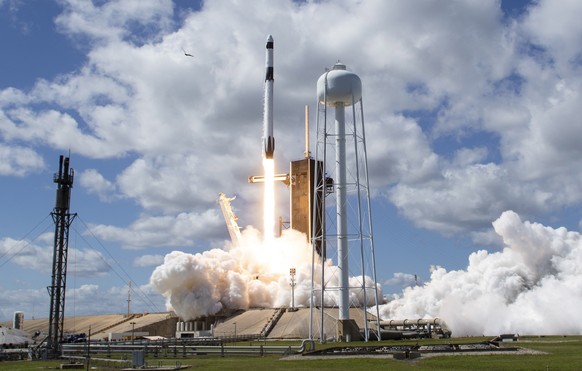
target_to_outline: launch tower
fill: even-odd
[[[323,162],[312,159],[309,149],[309,110],[307,105],[305,108],[305,146],[304,159],[290,162],[290,174],[289,178],[290,188],[290,227],[306,234],[309,244],[313,235],[312,228],[314,228],[316,235],[320,235],[323,224],[321,209],[323,198],[323,188],[314,186],[316,179],[324,180],[323,167]],[[324,258],[325,248],[322,248],[321,241],[317,239],[315,248],[317,253]],[[318,176],[315,175],[316,168],[319,172]],[[314,209],[319,211],[313,212]],[[317,218],[312,220],[313,217]]]
[[[322,163],[310,158],[306,158],[301,160],[292,161],[290,165],[290,176],[291,180],[290,189],[290,214],[291,218],[290,227],[303,233],[310,238],[313,227],[317,234],[321,234],[322,225],[321,212],[312,213],[314,209],[320,209],[322,204],[322,189],[314,186],[316,179],[323,179],[323,168]],[[324,249],[322,249],[321,240],[315,240],[315,247],[317,254],[324,257]],[[320,173],[319,175],[314,174],[317,168]],[[313,216],[317,219],[312,220]]]
[[[50,297],[49,332],[47,343],[47,358],[59,358],[60,344],[63,339],[63,330],[65,303],[65,298],[67,267],[69,228],[76,214],[69,213],[71,190],[73,186],[74,170],[69,168],[69,158],[61,155],[59,162],[59,173],[54,175],[54,182],[57,186],[55,207],[51,213],[55,225],[54,240],[53,262],[52,267],[52,279],[51,286],[47,287]]]

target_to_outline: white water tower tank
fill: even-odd
[[[320,76],[317,82],[317,95],[320,104],[326,104],[329,106],[335,106],[339,103],[343,103],[344,106],[349,106],[360,101],[362,97],[362,85],[359,76],[347,70],[345,65],[339,62],[334,65],[332,69]],[[327,90],[326,87],[326,79],[327,81]]]

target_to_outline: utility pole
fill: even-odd
[[[130,317],[131,313],[130,307],[131,299],[131,293],[132,281],[129,281],[128,286],[128,295],[127,304],[128,302],[127,311],[127,317]]]
[[[129,323],[132,325],[132,330],[131,343],[132,345],[134,344],[135,334],[134,336],[135,332],[135,326],[136,322],[133,321]]]
[[[88,371],[91,369],[90,362],[90,354],[91,336],[91,326],[89,326],[87,344],[87,352],[86,359],[87,361],[86,366],[86,370]]]
[[[57,185],[56,200],[55,208],[51,214],[55,225],[54,240],[53,262],[52,267],[52,279],[51,286],[47,287],[50,297],[49,330],[49,335],[47,341],[47,358],[59,358],[60,344],[63,339],[63,329],[65,305],[65,299],[69,230],[70,226],[76,215],[69,212],[70,204],[71,189],[73,186],[74,170],[69,168],[69,158],[61,155],[59,162],[59,170],[58,174],[54,174],[54,181]]]

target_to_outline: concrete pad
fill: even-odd
[[[256,335],[260,334],[273,316],[279,309],[251,309],[229,318],[223,322],[216,325],[214,329],[214,335],[218,337],[225,336],[235,336],[235,322],[236,324],[236,336]]]

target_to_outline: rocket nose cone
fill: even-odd
[[[274,41],[272,35],[268,35],[268,36],[266,41],[268,42],[272,42]]]

